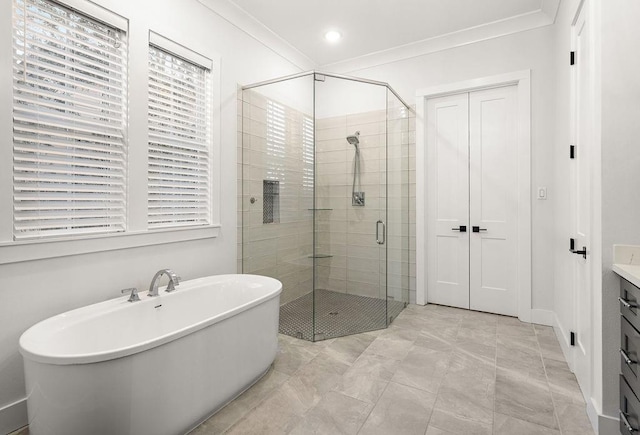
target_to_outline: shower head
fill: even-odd
[[[347,136],[346,140],[357,148],[359,144],[359,138],[360,132],[358,131],[356,131],[354,135],[351,135]]]

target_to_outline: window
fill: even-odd
[[[14,0],[13,74],[14,78],[13,131],[13,174],[14,178],[13,203],[14,240],[98,233],[121,232],[126,230],[126,187],[127,145],[126,134],[127,52],[125,31],[49,0]]]
[[[13,11],[6,19],[11,21],[12,43],[0,48],[0,55],[12,61],[11,91],[0,99],[12,108],[12,146],[3,148],[0,163],[0,198],[10,198],[0,209],[0,264],[217,237],[220,226],[220,171],[214,170],[220,161],[219,92],[212,91],[220,86],[219,56],[207,46],[205,57],[148,29],[129,34],[129,19],[94,2],[83,0],[12,0],[8,5]],[[149,47],[148,56],[128,58],[128,45]],[[129,144],[129,137],[139,138],[148,135],[148,142]],[[135,100],[129,104],[129,89],[135,89]],[[137,97],[148,90],[149,101]]]
[[[211,122],[209,68],[193,62],[153,43],[154,39],[152,33],[152,43],[149,48],[149,151],[148,182],[148,228],[159,228],[204,225],[210,224],[211,192],[210,182],[211,154]]]

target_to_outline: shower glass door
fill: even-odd
[[[331,77],[315,73],[315,184],[314,207],[314,341],[387,327],[387,162],[387,87],[372,83]]]
[[[412,285],[415,289],[415,266],[412,270],[410,265],[415,263],[415,246],[411,245],[412,236],[411,229],[415,229],[415,222],[411,226],[411,216],[415,217],[415,210],[411,208],[410,198],[415,195],[415,168],[411,171],[409,158],[411,150],[415,150],[415,135],[410,133],[410,121],[415,122],[415,118],[408,108],[391,90],[387,89],[387,153],[386,157],[387,217],[387,267],[386,271],[387,283],[387,320],[390,324],[402,311],[410,299],[409,293]]]
[[[409,134],[412,117],[409,108],[386,83],[312,72],[308,72],[245,86],[240,94],[238,192],[239,215],[238,268],[241,272],[270,276],[282,281],[279,327],[280,333],[311,341],[315,341],[388,327],[409,300],[409,290],[415,283],[415,268],[411,268],[415,252],[410,231],[413,227],[410,197],[414,195],[415,171],[408,164],[413,137]]]
[[[238,234],[238,269],[245,273],[269,276],[280,280],[284,287],[279,299],[283,308],[280,327],[281,333],[308,340],[313,340],[313,311],[314,173],[314,145],[313,78],[311,74],[300,77],[269,83],[243,90],[239,101],[241,117],[239,124],[242,138],[239,149],[239,170],[240,177],[238,202],[240,212]]]

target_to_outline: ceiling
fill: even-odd
[[[327,65],[343,62],[427,40],[431,40],[491,26],[504,26],[505,22],[514,21],[552,10],[555,18],[555,11],[546,4],[554,2],[556,11],[558,1],[548,0],[228,0],[271,31],[316,65]],[[331,29],[338,30],[343,36],[340,42],[331,44],[324,40],[324,34]]]

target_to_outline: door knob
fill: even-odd
[[[461,225],[457,228],[452,228],[453,232],[454,231],[466,232],[467,231],[467,227],[465,225]]]
[[[487,231],[487,229],[485,228],[481,228],[478,226],[473,226],[472,229],[473,232],[476,233]]]
[[[571,249],[570,252],[571,252],[578,255],[582,255],[585,260],[587,257],[587,250],[586,246],[583,246],[582,250],[577,250]]]

